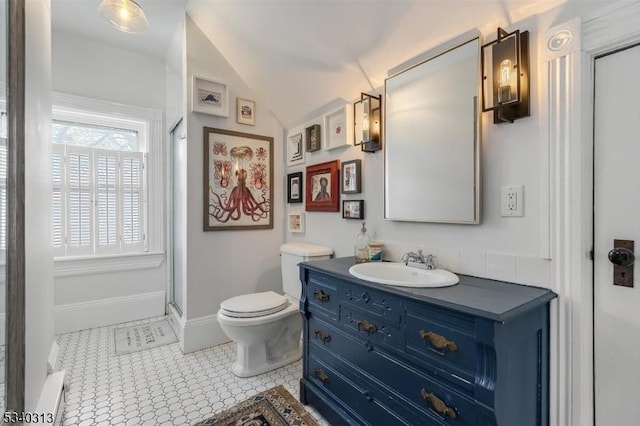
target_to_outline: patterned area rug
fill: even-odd
[[[162,320],[154,322],[141,324],[114,329],[115,349],[115,355],[121,355],[148,349],[177,342],[178,340],[167,320]]]
[[[206,420],[197,423],[193,426],[319,426],[313,418],[304,408],[281,384],[268,390],[258,394]]]

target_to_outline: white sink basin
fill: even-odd
[[[369,263],[361,263],[350,267],[349,273],[358,278],[368,281],[395,286],[426,288],[431,288],[451,286],[457,284],[459,280],[458,276],[451,272],[441,269],[430,270],[406,266],[404,263],[386,262],[371,262]]]

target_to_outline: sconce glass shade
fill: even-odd
[[[140,34],[147,30],[148,26],[148,22],[146,16],[142,7],[132,0],[102,0],[98,8],[99,13],[111,24],[119,30],[123,32],[134,34]]]
[[[498,28],[498,39],[482,46],[481,52],[482,74],[482,98],[483,112],[494,110],[494,123],[512,122],[516,119],[530,115],[529,100],[529,69],[528,46],[528,30],[522,33],[518,30],[508,34],[502,28]]]
[[[361,99],[354,103],[354,146],[360,145],[362,151],[369,152],[375,152],[381,149],[382,119],[381,109],[382,99],[382,95],[374,96],[365,93],[361,93]]]

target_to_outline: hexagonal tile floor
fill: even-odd
[[[62,424],[66,426],[113,425],[190,425],[227,408],[255,394],[280,384],[284,385],[291,394],[297,397],[299,393],[299,379],[302,374],[301,361],[255,377],[240,378],[231,373],[230,367],[235,355],[235,343],[229,343],[183,355],[177,343],[129,354],[114,356],[113,330],[116,325],[64,334],[55,336],[60,348],[56,370],[66,370],[67,398]],[[322,426],[329,424],[310,407],[306,407]],[[126,325],[158,320],[154,318],[148,320],[133,322]]]

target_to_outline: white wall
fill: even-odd
[[[196,74],[227,82],[229,91],[229,117],[225,118],[189,112],[187,116],[187,180],[186,203],[188,207],[186,232],[187,254],[186,317],[185,350],[216,344],[228,340],[220,331],[214,316],[221,302],[230,296],[257,291],[276,290],[281,289],[279,247],[282,242],[282,228],[283,208],[279,200],[283,200],[282,128],[269,111],[257,101],[256,108],[256,126],[244,126],[236,123],[235,114],[236,97],[256,99],[251,91],[191,19],[187,16],[186,29],[188,106],[190,102],[191,74]],[[274,192],[273,217],[274,226],[273,230],[203,232],[203,130],[205,126],[274,137]],[[206,341],[191,344],[189,336],[190,324],[195,322],[203,326],[207,323]]]
[[[165,65],[163,61],[151,56],[145,56],[95,43],[57,32],[52,34],[52,77],[53,91],[126,104],[164,110],[165,104]]]
[[[27,411],[33,411],[38,401],[47,373],[47,358],[53,342],[53,273],[52,250],[48,240],[42,235],[50,235],[51,165],[51,62],[50,1],[26,1],[26,44],[25,151],[25,222],[26,312],[25,407]]]
[[[54,32],[52,50],[52,85],[55,92],[74,95],[132,106],[143,107],[161,111],[165,109],[165,63],[153,57],[136,54],[94,43]],[[66,275],[58,273],[55,278],[55,299],[56,333],[66,332],[156,316],[164,314],[167,279],[166,260],[139,270],[114,270],[106,272]],[[161,152],[159,169],[155,169],[159,184],[164,187],[159,194],[150,193],[150,197],[159,196],[160,212],[150,211],[154,215],[154,220],[160,221],[159,229],[164,233],[165,138],[164,125],[162,125],[163,141],[160,145]],[[149,243],[151,252],[161,252],[165,250],[163,234]],[[150,206],[154,205],[154,199],[150,198]]]

